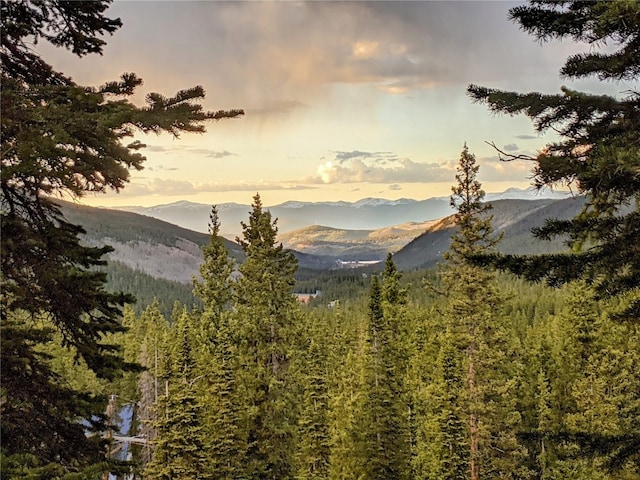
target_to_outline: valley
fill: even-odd
[[[107,268],[110,289],[131,291],[139,300],[139,305],[147,305],[156,297],[179,299],[187,305],[196,301],[192,294],[192,279],[199,276],[199,267],[202,262],[201,248],[209,242],[209,235],[145,215],[132,212],[90,207],[62,202],[64,213],[71,222],[83,225],[86,231],[82,238],[90,245],[112,245]],[[433,267],[448,248],[455,227],[452,215],[445,215],[433,220],[392,224],[376,229],[350,229],[333,226],[309,225],[290,231],[281,231],[277,237],[284,247],[293,251],[298,261],[297,291],[320,289],[332,284],[329,278],[344,269],[349,283],[361,275],[356,271],[371,271],[391,252],[399,270],[407,271]],[[536,253],[558,251],[563,248],[562,238],[547,242],[536,241],[531,234],[531,228],[542,226],[546,218],[570,218],[582,209],[585,200],[578,198],[557,199],[549,198],[527,199],[508,198],[491,201],[495,234],[503,237],[497,249],[505,253]],[[374,216],[377,207],[382,210],[381,218],[394,207],[399,218],[406,218],[414,214],[406,210],[408,203],[389,204],[368,201],[359,203],[362,209],[366,203],[369,216]],[[279,208],[278,224],[290,225],[300,221],[300,211],[307,207],[298,204],[298,208]],[[236,242],[225,239],[225,246],[237,264],[244,262],[244,253]],[[171,312],[172,302],[159,298],[163,312]],[[327,224],[338,225],[346,220],[327,215]],[[345,205],[334,205],[334,214],[345,215]],[[320,272],[335,272],[326,277]],[[293,211],[294,220],[287,216]],[[237,205],[234,209],[246,208]]]

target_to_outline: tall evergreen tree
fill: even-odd
[[[203,409],[197,398],[196,382],[201,378],[196,374],[193,347],[193,341],[190,330],[191,318],[185,310],[174,328],[174,344],[168,346],[172,351],[169,365],[170,369],[165,377],[165,390],[157,405],[155,426],[157,433],[153,447],[153,458],[145,469],[145,475],[155,479],[195,478],[202,479],[212,478],[208,465],[206,454],[206,440],[203,424]]]
[[[382,285],[377,275],[372,278],[369,305],[369,316],[365,370],[364,399],[361,414],[363,420],[361,426],[364,437],[364,467],[367,479],[399,479],[408,478],[409,466],[408,460],[409,446],[408,427],[406,421],[406,412],[402,387],[402,369],[399,357],[398,316],[389,314],[393,307],[399,307],[402,297],[402,293],[397,282],[398,275],[390,255],[386,261]]]
[[[157,433],[154,426],[156,406],[161,392],[159,377],[162,369],[161,360],[164,355],[165,338],[169,325],[160,310],[160,303],[155,299],[137,316],[132,305],[126,305],[123,314],[123,326],[128,330],[116,336],[117,344],[122,346],[125,360],[137,363],[141,368],[131,372],[126,372],[122,378],[110,383],[102,382],[102,390],[117,397],[116,409],[126,405],[125,409],[132,414],[128,432],[121,432],[145,438],[149,442],[153,442]],[[143,466],[151,460],[151,445],[148,443],[144,446],[134,444],[129,447],[134,467]],[[111,451],[117,451],[119,447],[113,446]],[[118,412],[113,410],[112,417]],[[130,473],[137,475],[136,471]]]
[[[578,283],[572,290],[566,310],[562,313],[567,341],[562,361],[565,372],[571,372],[570,381],[563,397],[563,409],[562,427],[554,436],[572,446],[574,450],[588,448],[591,454],[582,461],[568,462],[582,465],[585,472],[606,472],[606,467],[614,467],[622,473],[640,472],[640,453],[639,444],[633,440],[640,424],[640,397],[637,390],[639,382],[631,366],[637,361],[640,350],[637,346],[631,346],[623,336],[632,336],[637,329],[635,325],[615,324],[601,310],[601,306],[594,300],[592,291],[582,283]],[[611,442],[611,438],[626,439],[624,443]],[[589,444],[581,442],[585,437],[590,439]]]
[[[473,85],[469,86],[468,93],[474,101],[485,103],[494,113],[523,114],[531,118],[537,131],[542,132],[552,129],[560,135],[560,139],[544,147],[537,156],[528,159],[535,161],[534,184],[539,187],[563,184],[575,185],[579,193],[586,194],[588,201],[585,210],[573,220],[550,220],[541,228],[534,230],[534,235],[543,239],[565,234],[576,251],[566,254],[540,255],[531,257],[511,256],[492,256],[484,260],[533,280],[545,279],[553,286],[581,277],[594,285],[598,294],[603,297],[629,292],[636,295],[623,312],[622,318],[640,320],[640,251],[637,247],[640,230],[640,95],[634,85],[640,75],[640,3],[632,1],[549,1],[534,0],[527,4],[510,9],[510,18],[539,41],[571,39],[589,44],[590,52],[574,54],[567,59],[560,72],[562,76],[572,79],[596,77],[603,81],[630,81],[630,87],[620,96],[594,94],[563,87],[561,94],[522,93],[508,92]]]
[[[535,92],[525,94],[503,91],[472,85],[467,90],[472,99],[486,104],[494,113],[523,114],[530,117],[539,133],[551,129],[560,134],[560,140],[549,144],[535,157],[534,183],[538,186],[552,186],[565,183],[575,185],[589,200],[582,214],[570,220],[548,220],[544,226],[534,231],[535,236],[543,239],[565,234],[574,248],[572,253],[528,257],[512,256],[492,256],[483,260],[532,280],[544,280],[555,286],[577,279],[583,279],[593,286],[600,297],[623,296],[627,302],[618,315],[623,320],[638,322],[640,318],[640,251],[637,240],[640,236],[640,95],[634,85],[640,75],[640,3],[632,1],[564,1],[544,2],[539,0],[510,9],[510,17],[539,41],[571,39],[589,44],[590,51],[569,56],[559,73],[572,80],[596,77],[602,81],[629,81],[631,86],[618,96],[582,92],[563,87],[561,94],[547,95]],[[628,452],[638,451],[640,439],[637,435],[616,436],[612,434],[607,438],[594,435],[584,437],[582,447],[585,452],[607,445]]]
[[[103,341],[105,335],[123,330],[120,321],[122,304],[132,300],[128,295],[108,293],[104,288],[105,274],[95,268],[105,264],[101,257],[111,249],[87,247],[79,242],[82,227],[67,222],[52,198],[67,195],[77,199],[86,193],[122,189],[128,178],[128,168],[143,168],[142,142],[130,140],[135,132],[203,132],[205,121],[238,116],[242,111],[205,112],[198,102],[205,96],[202,87],[186,89],[169,98],[156,93],[147,95],[148,105],[139,108],[128,100],[143,81],[133,74],[124,74],[121,79],[96,88],[80,86],[51,67],[30,46],[41,39],[81,56],[101,52],[105,43],[100,36],[114,33],[122,23],[104,15],[110,1],[78,2],[48,0],[30,2],[3,1],[0,6],[2,21],[0,56],[2,60],[1,172],[0,189],[2,235],[0,245],[2,276],[1,340],[2,390],[2,453],[11,454],[30,453],[42,463],[54,462],[72,471],[102,458],[104,450],[97,441],[87,437],[80,421],[90,422],[97,431],[104,428],[102,413],[107,399],[68,392],[52,374],[46,358],[37,353],[37,345],[49,340],[48,332],[22,320],[26,316],[34,318],[44,314],[93,371],[103,378],[113,378],[127,366],[117,349]],[[41,428],[56,423],[56,429]]]
[[[364,322],[359,313],[351,311],[344,312],[340,311],[333,323],[333,328],[336,332],[330,356],[331,373],[329,391],[329,425],[330,457],[329,480],[347,480],[355,478],[366,478],[366,455],[363,424],[361,417],[362,407],[364,400],[364,392],[367,351],[366,331],[368,322]]]
[[[508,370],[515,353],[502,314],[504,299],[497,287],[494,273],[468,263],[468,256],[490,252],[499,239],[493,235],[492,216],[488,215],[491,206],[482,202],[485,195],[477,178],[479,167],[465,144],[460,159],[456,177],[457,185],[452,188],[451,204],[457,211],[455,218],[459,230],[454,234],[449,251],[444,256],[447,263],[441,273],[443,283],[448,296],[445,317],[454,343],[463,355],[460,363],[464,368],[464,376],[466,387],[464,410],[467,414],[469,451],[468,459],[471,480],[477,480],[482,477],[497,478],[525,478],[526,473],[518,470],[522,449],[515,440],[515,429],[518,419],[514,395],[510,391],[514,381],[514,372]],[[455,422],[449,425],[456,428]]]
[[[220,317],[223,312],[229,309],[232,298],[232,291],[230,279],[234,266],[233,261],[230,259],[222,237],[220,235],[220,223],[217,206],[213,205],[210,214],[209,231],[210,239],[209,244],[202,248],[204,260],[199,269],[202,280],[194,279],[194,292],[203,302],[205,310],[213,319],[215,324],[216,317]]]
[[[236,370],[237,360],[234,346],[233,325],[224,318],[216,334],[215,353],[205,360],[210,365],[203,370],[207,375],[200,393],[200,400],[205,410],[203,417],[205,424],[205,433],[207,440],[204,452],[207,458],[207,468],[211,473],[211,478],[222,480],[236,480],[244,478],[244,463],[246,451],[246,437],[243,429],[242,414],[243,399],[239,399],[240,391],[237,379],[238,374]]]
[[[200,268],[202,281],[194,280],[195,294],[203,301],[204,311],[199,314],[198,329],[196,341],[198,352],[196,363],[204,378],[200,381],[199,400],[205,410],[203,420],[207,441],[205,454],[207,458],[207,467],[213,478],[230,480],[241,478],[242,464],[246,447],[241,428],[240,415],[241,402],[238,397],[238,387],[236,379],[237,360],[233,343],[235,327],[231,313],[233,290],[230,277],[233,270],[233,263],[219,233],[220,225],[217,209],[214,205],[211,212],[209,228],[210,238],[209,244],[203,247],[204,261]]]
[[[469,478],[469,445],[468,424],[465,415],[465,388],[460,355],[451,334],[448,330],[442,336],[439,354],[435,364],[436,375],[428,387],[430,401],[429,410],[424,421],[421,431],[423,445],[419,452],[422,457],[419,463],[421,467],[417,473],[421,479],[462,480]]]
[[[295,439],[297,420],[297,388],[290,370],[291,355],[298,336],[300,309],[292,293],[297,262],[293,254],[277,242],[277,227],[269,211],[263,210],[260,195],[255,195],[248,223],[242,222],[243,238],[238,240],[247,255],[246,261],[239,268],[241,275],[235,289],[235,308],[237,349],[239,365],[237,381],[245,401],[242,405],[245,409],[244,427],[247,440],[247,452],[245,461],[246,475],[251,478],[276,479],[281,480],[294,476],[295,448]]]
[[[303,347],[300,357],[300,365],[296,365],[303,390],[299,420],[299,438],[297,444],[297,471],[296,478],[300,480],[314,480],[327,479],[329,475],[330,452],[329,423],[329,376],[330,368],[328,364],[330,359],[328,338],[330,332],[325,317],[308,312],[302,319],[305,329],[305,336],[301,339]]]

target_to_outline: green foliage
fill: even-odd
[[[604,298],[640,289],[640,254],[635,246],[640,235],[640,178],[637,173],[640,166],[640,94],[632,89],[626,91],[623,98],[579,92],[563,87],[560,95],[507,92],[471,85],[467,91],[475,101],[486,103],[494,113],[524,114],[531,118],[539,132],[552,129],[560,134],[561,140],[547,145],[534,159],[536,163],[534,182],[538,187],[562,184],[575,184],[579,192],[587,195],[588,203],[582,213],[570,220],[548,220],[544,226],[533,232],[538,238],[547,239],[559,235],[567,235],[575,252],[571,254],[540,255],[533,257],[507,256],[490,256],[483,260],[533,280],[545,279],[554,287],[575,279],[583,279],[594,285],[597,293]],[[538,40],[571,39],[588,43],[591,51],[570,56],[561,71],[564,76],[577,79],[596,76],[602,80],[610,79],[636,81],[640,70],[638,47],[640,40],[640,6],[637,2],[617,0],[588,2],[574,1],[549,2],[533,1],[530,5],[514,7],[510,12],[511,17]],[[640,301],[635,300],[627,308],[624,315],[629,319],[639,319]],[[602,47],[610,41],[615,47],[605,52]]]
[[[212,206],[209,229],[210,239],[209,244],[203,247],[204,261],[200,269],[202,281],[194,280],[195,293],[204,304],[204,311],[197,314],[199,316],[194,341],[197,352],[196,365],[201,376],[198,400],[205,410],[202,421],[207,441],[205,452],[207,459],[207,468],[214,478],[225,479],[234,479],[242,477],[243,462],[246,449],[246,443],[241,421],[241,407],[243,400],[239,398],[240,393],[236,379],[238,366],[234,338],[234,319],[231,313],[233,290],[230,277],[233,270],[233,263],[228,257],[228,252],[222,239],[219,235],[219,220],[216,207]]]
[[[330,462],[329,400],[330,369],[329,365],[330,357],[330,328],[325,316],[309,314],[300,320],[304,322],[305,336],[302,340],[301,352],[299,358],[300,365],[296,365],[301,385],[303,391],[300,410],[297,447],[298,451],[296,460],[297,466],[296,478],[308,480],[328,478]]]
[[[574,252],[570,254],[552,254],[529,257],[509,256],[489,256],[480,260],[532,280],[545,279],[550,285],[557,286],[579,279],[593,287],[599,298],[623,296],[627,304],[615,314],[619,320],[636,321],[640,318],[640,252],[637,247],[640,236],[640,108],[638,91],[629,90],[621,97],[580,92],[563,87],[561,95],[523,94],[495,90],[471,85],[467,91],[475,101],[486,103],[493,112],[528,115],[540,133],[551,128],[560,134],[560,140],[548,145],[533,159],[536,163],[534,182],[539,186],[551,186],[562,183],[575,184],[580,192],[586,194],[588,202],[582,213],[570,220],[548,220],[544,226],[534,231],[535,236],[546,239],[559,235],[567,235]],[[577,79],[595,76],[602,80],[610,79],[636,81],[640,70],[638,46],[640,39],[640,3],[618,0],[589,2],[533,2],[529,5],[514,7],[510,12],[512,18],[538,40],[563,39],[568,38],[589,43],[591,51],[570,56],[561,71],[561,75]],[[638,448],[638,438],[623,436],[603,443],[601,430],[597,432],[580,423],[581,450],[589,452],[588,459],[595,452],[605,452],[618,458],[613,464],[621,469]],[[583,403],[579,409],[581,413],[592,408]],[[602,47],[611,42],[615,47],[605,51]],[[597,393],[597,384],[586,385]],[[567,433],[568,424],[562,430]]]
[[[185,310],[173,330],[175,339],[171,346],[171,353],[165,374],[165,392],[156,405],[156,419],[153,425],[158,432],[154,440],[154,451],[152,461],[146,465],[145,474],[158,479],[191,478],[210,478],[205,450],[206,438],[202,423],[203,409],[197,397],[196,383],[199,379],[196,375],[196,365],[192,349],[193,343],[191,328],[192,319]]]
[[[364,442],[364,468],[366,479],[399,479],[408,478],[409,468],[408,454],[409,450],[409,439],[406,415],[407,409],[403,392],[403,377],[406,369],[402,356],[402,342],[400,324],[404,319],[400,309],[405,300],[404,293],[398,286],[399,275],[389,254],[386,261],[382,284],[376,275],[371,283],[365,364],[361,428]]]
[[[206,429],[207,446],[205,452],[207,456],[208,468],[213,474],[215,479],[233,479],[242,478],[243,465],[246,449],[246,441],[242,427],[241,418],[242,414],[240,410],[242,403],[236,378],[237,374],[236,369],[237,361],[234,352],[232,332],[227,322],[223,320],[220,324],[215,339],[215,350],[210,357],[205,357],[206,365],[200,367],[205,374],[200,402],[207,407],[204,417]]]
[[[487,475],[492,478],[527,478],[527,469],[517,469],[525,452],[514,437],[520,417],[512,391],[516,383],[517,372],[512,367],[517,360],[517,347],[512,329],[508,328],[501,311],[506,299],[497,287],[495,274],[468,263],[468,256],[490,252],[499,239],[493,237],[492,216],[485,215],[491,206],[483,203],[484,192],[476,178],[478,167],[465,145],[460,158],[451,203],[457,210],[455,217],[459,230],[452,238],[450,249],[444,256],[447,262],[440,271],[443,286],[447,296],[442,319],[446,327],[440,342],[440,349],[427,403],[430,413],[426,420],[433,433],[427,435],[428,442],[424,458],[429,463],[421,467],[432,478],[442,475],[448,478],[458,478],[465,467],[473,480]],[[452,392],[452,384],[459,384],[464,383],[464,392]],[[451,445],[449,452],[444,451],[437,441],[444,441]],[[468,449],[464,454],[458,450],[465,442]],[[462,437],[461,425],[464,420],[467,426]],[[457,373],[451,369],[455,367],[462,370]],[[458,462],[469,462],[465,466]]]
[[[220,316],[229,306],[232,299],[232,290],[229,280],[233,270],[233,263],[228,257],[228,253],[223,240],[219,235],[220,224],[216,206],[212,206],[209,228],[210,238],[209,244],[203,247],[204,263],[200,266],[201,281],[194,279],[194,292],[204,303],[205,310],[215,318]]]
[[[528,381],[525,385],[521,397],[524,420],[523,436],[528,446],[533,467],[540,478],[633,478],[638,469],[637,446],[638,402],[639,398],[632,385],[638,382],[629,367],[639,355],[637,346],[631,346],[637,327],[633,325],[613,323],[608,317],[607,311],[612,306],[594,300],[593,292],[582,283],[564,291],[565,305],[554,316],[539,317],[525,338],[527,374]]]
[[[460,480],[468,478],[469,453],[468,427],[465,414],[464,384],[460,359],[450,332],[446,332],[443,336],[438,357],[435,364],[435,376],[427,388],[428,401],[425,422],[420,431],[424,437],[419,439],[423,446],[418,455],[423,458],[417,458],[418,471],[416,473],[419,478],[451,480]]]
[[[2,453],[14,459],[22,455],[29,455],[37,465],[59,464],[63,470],[72,468],[95,461],[104,443],[98,437],[87,438],[85,430],[96,433],[104,429],[106,420],[102,412],[106,404],[106,398],[70,388],[51,365],[51,356],[36,347],[51,342],[53,338],[53,329],[34,322],[23,316],[22,318],[10,317],[4,319],[2,326],[2,436]],[[85,427],[79,422],[85,418],[89,424]]]
[[[201,307],[201,303],[198,298],[194,296],[193,289],[190,285],[179,282],[154,277],[145,273],[131,268],[118,261],[110,261],[107,265],[101,268],[106,274],[106,282],[109,289],[113,291],[127,291],[135,296],[135,302],[129,304],[137,314],[141,314],[150,305],[157,303],[160,311],[165,318],[170,318],[175,302],[190,306]]]
[[[277,231],[276,222],[272,221],[270,212],[263,210],[260,197],[256,194],[248,224],[242,223],[244,239],[238,239],[248,257],[239,269],[241,275],[235,288],[235,336],[239,362],[239,367],[237,380],[243,396],[244,418],[247,446],[245,475],[249,477],[283,479],[290,478],[294,475],[295,441],[297,418],[297,388],[290,369],[291,359],[298,337],[300,311],[292,292],[297,261],[291,252],[284,250],[282,244],[276,244]]]
[[[334,300],[352,300],[357,297],[362,295],[368,285],[365,273],[361,269],[315,270],[301,268],[297,270],[295,277],[296,281],[295,288],[295,292],[306,293],[314,293],[319,290],[322,295],[316,300],[312,299],[310,305],[325,305]]]
[[[289,413],[290,450],[271,443],[290,455],[291,478],[375,478],[381,470],[389,478],[468,478],[471,453],[469,411],[478,414],[478,465],[481,478],[530,478],[628,479],[637,477],[636,459],[625,453],[639,423],[637,385],[633,370],[638,354],[638,329],[610,321],[606,315],[620,308],[619,303],[594,302],[580,287],[572,300],[567,289],[553,290],[502,274],[492,275],[493,293],[487,297],[496,310],[488,317],[483,304],[476,308],[454,301],[465,282],[449,287],[450,296],[440,296],[408,284],[428,276],[436,289],[444,289],[446,282],[428,270],[400,276],[388,258],[384,270],[353,298],[347,293],[333,309],[321,304],[298,313],[298,327],[303,333],[288,348],[287,380],[290,390],[276,401],[277,379],[261,391],[278,404],[268,409],[255,402],[249,406],[247,394],[260,385],[253,362],[248,362],[238,327],[247,328],[233,302],[226,309],[211,301],[212,309],[191,314],[191,351],[197,371],[191,392],[200,417],[194,423],[205,459],[200,465],[204,478],[248,478],[257,466],[266,464],[264,453],[248,447],[250,436],[248,415],[263,411],[259,433],[274,427],[284,411]],[[181,336],[176,328],[160,342],[159,376],[168,380],[181,348]],[[475,323],[475,362],[476,404],[469,403],[469,331],[462,318],[452,315],[454,304],[457,312],[466,312]],[[133,326],[128,334],[141,335],[149,319],[131,317],[128,310],[126,326]],[[124,343],[125,354],[145,342],[132,339]],[[160,380],[159,409],[165,408],[164,383]],[[166,449],[184,452],[177,437]],[[174,315],[178,324],[185,310],[178,305]],[[598,428],[597,435],[584,434],[591,424]],[[145,433],[154,439],[156,428],[146,428]],[[146,388],[153,393],[153,374]],[[146,375],[154,372],[153,361]],[[615,464],[618,474],[608,471]],[[220,259],[228,258],[220,248]],[[226,265],[213,261],[207,265]]]
[[[359,314],[359,307],[351,311],[341,306],[331,326],[334,330],[332,346],[330,350],[329,403],[329,431],[330,453],[329,480],[346,480],[354,478],[364,478],[365,458],[364,432],[361,417],[365,379],[363,374],[366,364],[366,324]]]
[[[101,257],[108,249],[81,246],[78,209],[54,207],[41,194],[122,188],[127,168],[140,166],[139,144],[124,146],[120,142],[138,128],[148,131],[198,130],[203,113],[196,107],[197,89],[178,94],[174,100],[151,94],[148,106],[137,110],[126,99],[139,83],[132,75],[98,89],[81,88],[54,71],[27,49],[22,39],[33,33],[82,54],[99,51],[103,42],[95,33],[112,33],[120,23],[102,16],[106,2],[76,3],[52,2],[2,3],[3,24],[2,265],[2,476],[32,478],[97,478],[113,467],[104,461],[105,395],[112,392],[135,404],[136,431],[152,441],[153,449],[132,449],[150,478],[374,479],[555,478],[626,480],[640,476],[639,331],[630,314],[638,303],[633,237],[637,232],[637,203],[618,208],[636,195],[637,107],[630,99],[597,98],[567,91],[565,97],[489,93],[494,104],[511,114],[524,111],[539,120],[541,130],[560,121],[566,139],[539,155],[539,184],[574,178],[591,202],[584,215],[572,221],[551,223],[539,230],[540,237],[565,232],[576,246],[589,245],[586,256],[549,256],[525,261],[521,273],[561,284],[573,277],[587,277],[574,291],[549,289],[478,268],[468,258],[490,254],[497,245],[472,154],[464,147],[452,198],[458,226],[442,269],[400,275],[390,256],[379,275],[371,276],[373,269],[317,274],[296,271],[296,259],[276,242],[277,226],[257,195],[240,243],[246,254],[237,284],[228,280],[233,267],[213,208],[200,279],[193,286],[202,306],[189,314],[182,300],[170,306],[150,299],[142,314],[127,306],[121,323],[118,312],[128,298],[105,292]],[[618,2],[537,2],[512,10],[515,18],[542,39],[567,35],[592,41],[610,37],[622,42],[618,53],[579,55],[568,61],[565,74],[635,78],[636,3]],[[291,293],[296,278],[301,286],[327,295],[302,312]],[[589,282],[626,295],[605,302],[592,295]],[[178,294],[145,282],[141,287],[174,302]],[[136,361],[147,370],[129,372],[116,382],[105,382]],[[428,276],[431,290],[408,285]],[[88,227],[102,232],[108,226],[97,221]],[[107,270],[107,278],[125,283],[126,271],[118,279]],[[157,236],[169,243],[180,235]],[[114,213],[114,222],[129,222]]]
[[[205,96],[202,87],[187,88],[170,99],[151,92],[144,107],[137,107],[128,100],[143,81],[131,73],[123,74],[121,79],[96,88],[80,86],[49,66],[30,46],[41,39],[68,49],[78,56],[102,52],[105,41],[99,36],[116,31],[122,22],[104,16],[110,1],[70,2],[51,0],[35,2],[1,2],[0,11],[3,21],[0,55],[2,60],[1,129],[2,168],[0,181],[2,233],[0,255],[2,263],[2,407],[3,426],[2,449],[11,455],[32,454],[44,465],[54,461],[70,469],[79,469],[101,460],[104,451],[99,441],[85,436],[80,421],[90,422],[98,432],[104,401],[67,388],[53,373],[47,358],[36,352],[37,345],[49,340],[48,333],[21,319],[46,316],[64,340],[97,376],[111,380],[132,366],[124,362],[117,347],[103,342],[103,337],[123,330],[120,321],[122,306],[133,298],[105,291],[105,273],[95,268],[105,265],[101,257],[110,251],[109,247],[93,248],[80,243],[83,228],[68,221],[52,198],[68,195],[75,199],[89,192],[123,189],[130,168],[141,169],[145,158],[139,151],[145,145],[130,138],[137,132],[168,132],[177,137],[182,132],[203,132],[205,121],[238,116],[242,111],[205,112],[198,102]]]

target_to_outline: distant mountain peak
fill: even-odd
[[[391,200],[379,198],[365,198],[353,203],[354,208],[372,207],[376,207],[384,205],[396,206],[400,205],[404,205],[417,202],[415,200],[404,198],[399,199],[395,200]]]
[[[525,189],[521,189],[517,187],[511,187],[502,192],[494,193],[487,193],[484,200],[488,201],[510,199],[530,200],[549,199],[563,199],[571,196],[571,192],[550,189],[544,187],[539,189],[532,186]]]
[[[277,205],[278,207],[285,208],[297,209],[302,208],[307,205],[308,205],[308,202],[292,201],[288,201],[281,204]]]
[[[374,230],[408,222],[420,222],[437,219],[454,212],[449,203],[449,197],[439,197],[420,200],[401,198],[393,200],[380,198],[368,197],[355,202],[339,201],[312,202],[291,200],[278,205],[267,206],[274,218],[278,218],[278,227],[281,232],[291,231],[309,225],[327,225],[335,228],[355,230]],[[206,233],[212,204],[196,203],[184,199],[173,203],[148,207],[119,207],[118,210],[125,210],[157,218],[193,230]],[[246,220],[251,209],[250,205],[235,203],[222,203],[217,205],[221,224],[221,233],[232,238],[241,233],[241,223]],[[507,199],[521,200],[562,199],[570,195],[568,193],[548,190],[510,188],[503,193],[488,193],[485,198],[488,202]]]

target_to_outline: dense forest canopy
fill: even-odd
[[[142,82],[133,73],[97,88],[77,85],[28,49],[28,41],[48,41],[82,56],[103,51],[102,35],[115,33],[122,22],[104,15],[110,2],[27,1],[2,1],[2,350],[0,467],[7,478],[103,478],[108,473],[136,478],[265,479],[634,479],[640,477],[640,326],[639,205],[640,99],[637,91],[618,98],[565,90],[560,95],[520,94],[470,85],[469,96],[496,112],[529,115],[538,129],[556,128],[561,138],[536,156],[536,185],[574,182],[589,202],[577,219],[549,222],[536,233],[542,238],[567,233],[573,253],[525,257],[497,255],[491,212],[477,177],[480,166],[466,144],[461,152],[451,197],[458,229],[438,268],[401,274],[390,254],[380,268],[347,275],[323,272],[324,281],[335,286],[331,304],[320,297],[304,307],[292,295],[298,261],[277,240],[277,224],[257,193],[238,242],[245,259],[237,266],[222,241],[217,207],[211,210],[209,240],[193,291],[197,305],[174,302],[171,314],[157,299],[134,311],[129,295],[106,290],[103,255],[110,250],[81,244],[82,226],[67,221],[52,197],[125,188],[129,170],[143,167],[143,143],[131,141],[134,132],[201,132],[206,121],[239,116],[243,111],[204,112],[199,104],[205,92],[198,86],[169,97],[149,93],[146,106],[135,106],[128,100]],[[640,57],[640,4],[632,1],[535,1],[511,9],[511,18],[537,39],[569,38],[593,44],[591,51],[569,57],[561,73],[567,77],[637,80]],[[117,410],[131,413],[128,431],[118,431]],[[532,280],[546,279],[555,288],[526,282],[511,273]],[[607,40],[616,47],[600,54],[597,49]]]
[[[101,53],[105,42],[100,36],[116,32],[122,21],[105,16],[110,1],[70,2],[54,0],[29,2],[1,1],[2,31],[1,204],[2,226],[2,455],[23,456],[34,466],[59,472],[79,470],[104,458],[99,434],[88,437],[84,433],[104,431],[104,398],[67,388],[50,366],[48,357],[39,347],[57,331],[65,346],[72,347],[81,361],[102,378],[113,379],[135,366],[124,361],[118,347],[105,340],[110,335],[124,330],[121,324],[122,305],[133,298],[104,290],[105,274],[92,267],[103,265],[102,257],[110,247],[91,248],[78,241],[83,228],[67,221],[51,197],[67,195],[77,199],[87,193],[124,188],[131,168],[141,169],[145,160],[141,152],[145,145],[132,139],[135,132],[168,132],[177,137],[183,132],[203,132],[206,121],[239,116],[242,110],[206,112],[198,102],[205,96],[200,86],[182,90],[170,98],[153,92],[147,95],[147,104],[139,108],[128,100],[143,82],[132,72],[98,87],[80,86],[56,70],[30,48],[29,42],[47,41],[81,56]],[[83,427],[80,418],[91,425]]]

